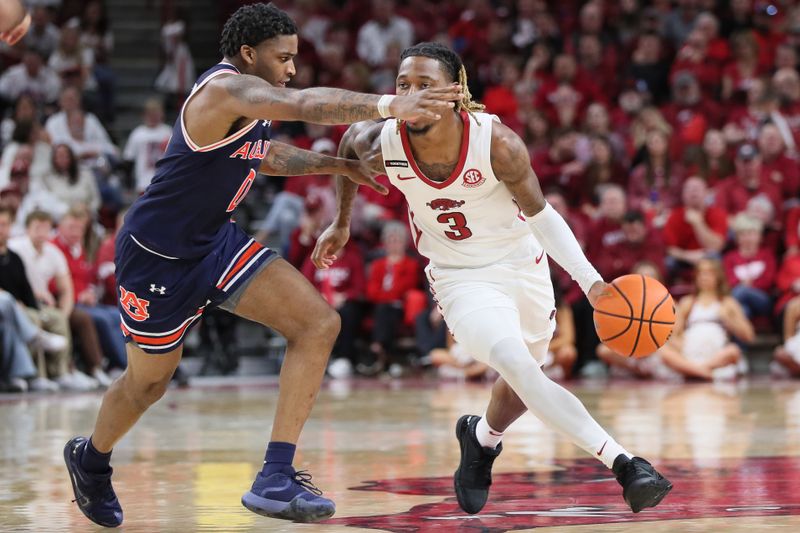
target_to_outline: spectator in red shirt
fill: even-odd
[[[761,247],[761,236],[763,227],[760,221],[743,213],[735,218],[732,225],[736,236],[736,249],[729,251],[723,258],[723,264],[732,295],[742,306],[748,319],[760,316],[769,316],[771,309],[772,299],[770,295],[775,277],[776,268],[774,254],[769,250]]]
[[[779,212],[782,201],[781,191],[770,181],[763,178],[760,154],[755,146],[751,144],[744,144],[739,148],[735,162],[736,168],[736,174],[720,182],[715,189],[715,204],[727,212],[731,217],[745,210],[750,199],[759,196],[764,196],[770,201],[775,212]]]
[[[600,135],[592,137],[591,142],[592,157],[587,168],[583,185],[580,190],[579,204],[582,211],[588,215],[593,217],[598,197],[598,189],[609,184],[624,185],[626,178],[626,170],[614,156],[610,140],[606,137]]]
[[[793,207],[787,214],[785,228],[785,239],[784,243],[786,250],[785,255],[790,255],[797,254],[800,250],[800,207]]]
[[[733,55],[734,59],[724,67],[722,77],[722,90],[721,95],[723,100],[730,100],[736,97],[743,99],[749,88],[750,83],[765,73],[763,66],[759,64],[759,45],[753,33],[748,31],[739,33],[731,37]]]
[[[514,88],[520,77],[520,70],[512,57],[497,56],[492,63],[496,83],[488,87],[485,92],[482,101],[486,108],[486,112],[496,114],[502,122],[517,132],[521,132],[522,124],[518,117],[519,106]]]
[[[672,210],[663,229],[663,235],[669,258],[673,261],[694,265],[702,258],[719,254],[725,245],[727,229],[727,214],[719,208],[707,205],[708,189],[703,179],[697,176],[691,176],[685,181],[682,190],[682,205]]]
[[[315,241],[324,229],[331,219],[325,212],[321,203],[313,197],[305,199],[304,208],[304,212],[301,216],[299,225],[291,234],[285,255],[288,262],[297,268],[301,269],[310,255],[315,245]]]
[[[562,127],[570,127],[578,124],[587,106],[593,101],[604,101],[605,99],[593,81],[578,71],[576,61],[573,56],[563,54],[555,57],[553,69],[553,79],[543,83],[536,97],[535,107],[544,110],[552,124]]]
[[[583,128],[583,132],[591,136],[598,136],[606,138],[610,143],[613,153],[613,158],[618,161],[623,162],[627,161],[627,149],[625,135],[621,132],[612,130],[611,125],[611,119],[607,107],[601,103],[595,102],[588,107],[586,113]]]
[[[688,36],[683,45],[679,50],[671,69],[672,77],[681,72],[689,72],[696,78],[700,85],[704,97],[715,97],[718,92],[720,81],[720,69],[719,64],[708,57],[708,43],[705,33],[695,28]]]
[[[772,86],[777,94],[779,103],[779,110],[781,114],[786,120],[788,126],[792,133],[794,142],[790,150],[791,152],[796,153],[800,144],[800,75],[795,69],[789,68],[782,68],[775,73],[772,78]]]
[[[636,264],[644,261],[655,264],[663,276],[665,269],[663,243],[658,233],[648,228],[645,219],[644,215],[641,211],[633,210],[625,214],[621,225],[623,237],[621,241],[614,245],[604,249],[604,253],[600,254],[594,264],[604,279],[612,280],[618,277],[632,272]]]
[[[673,100],[662,108],[663,115],[673,129],[672,150],[672,155],[678,158],[683,158],[686,147],[701,144],[707,130],[721,125],[723,113],[720,106],[709,98],[704,98],[696,76],[688,71],[676,72],[672,79],[672,92]]]
[[[800,171],[797,160],[787,157],[784,140],[778,127],[772,123],[767,123],[762,126],[758,139],[758,145],[762,160],[762,172],[767,175],[769,180],[780,188],[784,199],[796,199],[800,188]]]
[[[87,209],[82,206],[74,206],[64,215],[59,223],[57,236],[52,242],[62,251],[66,259],[73,283],[76,307],[90,315],[97,330],[103,352],[109,360],[111,366],[124,369],[127,365],[127,357],[124,338],[120,332],[121,322],[117,306],[99,304],[97,271],[87,258],[82,243],[84,235],[91,220]]]
[[[777,275],[776,281],[776,285],[779,294],[775,309],[776,315],[781,315],[784,311],[785,307],[790,300],[796,297],[800,296],[800,254],[788,255],[784,258]]]
[[[358,364],[358,355],[356,349],[356,341],[358,337],[363,316],[362,307],[365,286],[364,265],[362,254],[356,244],[350,241],[337,254],[336,259],[328,269],[322,270],[316,269],[309,255],[302,267],[302,273],[315,287],[332,307],[339,313],[341,320],[341,330],[333,348],[331,365],[337,364],[336,359],[348,359],[350,372]],[[348,372],[341,372],[342,377]]]
[[[798,58],[797,51],[793,45],[787,42],[782,43],[776,48],[773,65],[775,71],[785,68],[794,69],[798,68]]]
[[[587,239],[587,221],[582,213],[570,209],[563,194],[557,189],[545,190],[545,199],[562,217],[566,221],[582,248],[586,249]],[[554,281],[559,287],[565,301],[571,306],[580,299],[583,294],[578,285],[573,282],[570,275],[562,268],[550,258],[550,266]]]
[[[588,76],[598,85],[598,90],[610,100],[615,98],[619,91],[619,79],[617,75],[617,65],[616,56],[611,45],[607,45],[604,54],[604,46],[600,38],[593,34],[584,34],[578,39],[577,54],[578,62],[583,74]]]
[[[729,59],[730,53],[730,49],[727,40],[720,37],[719,33],[720,29],[719,25],[719,21],[716,16],[709,12],[703,12],[696,18],[694,28],[703,34],[707,43],[707,56],[709,60],[715,63],[719,66],[723,64]]]
[[[576,203],[581,194],[584,173],[586,169],[586,163],[576,158],[578,145],[581,140],[579,134],[571,129],[563,129],[555,133],[554,138],[549,150],[535,154],[532,163],[543,189],[557,187],[563,190],[565,195],[570,203]]]
[[[626,210],[626,196],[624,190],[618,185],[607,185],[601,190],[598,211],[599,216],[593,223],[588,232],[586,248],[587,255],[593,262],[598,261],[607,249],[620,243],[625,237],[622,228],[622,223]]]
[[[660,130],[654,130],[648,133],[645,148],[644,161],[632,170],[628,183],[628,199],[630,208],[640,210],[653,217],[665,214],[667,210],[678,203],[680,187],[682,180],[682,169],[679,164],[673,162],[668,152],[668,136]]]
[[[720,181],[735,173],[734,162],[728,154],[725,138],[722,132],[716,129],[707,130],[702,147],[693,147],[687,150],[687,173],[701,177],[709,187],[713,187]]]
[[[389,222],[383,227],[382,240],[386,255],[374,261],[370,267],[367,282],[367,300],[374,305],[371,351],[379,361],[385,361],[393,356],[394,342],[404,318],[404,299],[407,293],[419,286],[420,276],[420,264],[405,254],[408,240],[408,227],[400,222]]]
[[[117,298],[117,289],[114,258],[115,258],[115,244],[117,233],[123,222],[125,214],[128,210],[122,210],[117,216],[115,232],[105,239],[98,250],[95,262],[101,295],[100,300],[102,304],[116,306]]]

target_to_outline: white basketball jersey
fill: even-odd
[[[540,249],[510,192],[494,175],[491,164],[491,142],[493,121],[500,121],[494,114],[478,113],[472,116],[462,111],[464,126],[458,165],[447,180],[439,182],[428,179],[418,167],[413,156],[405,127],[398,129],[396,119],[386,120],[381,133],[381,145],[385,169],[392,184],[402,192],[407,200],[412,237],[419,252],[430,260],[432,266],[443,268],[467,268],[484,266],[509,257],[529,256]]]

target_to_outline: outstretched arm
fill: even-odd
[[[339,157],[334,157],[295,147],[289,144],[272,141],[270,147],[259,168],[260,173],[275,176],[323,175],[336,174],[338,178],[352,184],[357,188],[358,184],[364,184],[383,194],[389,193],[386,187],[376,182],[369,170],[356,159],[346,159]]]
[[[533,233],[548,255],[564,268],[581,287],[593,305],[607,292],[606,285],[597,271],[588,261],[574,235],[564,220],[545,200],[537,177],[531,166],[527,148],[520,138],[506,126],[496,123],[493,127],[491,154],[492,167],[496,177],[506,185],[525,216]]]
[[[218,93],[216,101],[224,103],[232,115],[258,119],[301,121],[322,124],[349,124],[361,121],[381,119],[378,103],[382,96],[331,88],[312,88],[299,90],[274,87],[258,77],[249,75],[232,75],[221,78],[218,83],[210,83]],[[406,120],[414,120],[419,118],[438,119],[443,111],[454,108],[454,102],[463,98],[460,86],[449,86],[444,88],[430,89],[406,96],[395,96],[384,111],[384,116],[392,116]]]
[[[324,269],[329,267],[336,259],[336,253],[344,246],[349,238],[349,231],[352,213],[358,187],[357,183],[340,175],[335,176],[337,204],[337,212],[335,220],[320,236],[311,257],[314,264],[317,268]],[[370,173],[377,174],[385,172],[380,149],[380,130],[383,123],[367,122],[353,124],[343,136],[338,149],[338,156],[346,158],[358,158]]]

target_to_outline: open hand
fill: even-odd
[[[317,240],[315,247],[311,255],[312,263],[319,269],[326,269],[330,267],[337,258],[336,253],[343,248],[349,239],[350,234],[349,227],[338,226],[334,223],[329,226],[320,236]]]
[[[388,188],[376,181],[374,173],[369,166],[359,160],[346,160],[345,165],[345,169],[343,169],[342,174],[355,183],[368,186],[377,192],[383,195],[388,195]]]
[[[419,119],[428,119],[439,120],[443,112],[454,108],[456,102],[461,101],[464,96],[460,85],[451,85],[447,87],[427,89],[408,95],[398,95],[392,101],[389,107],[391,116],[403,120],[413,121]]]

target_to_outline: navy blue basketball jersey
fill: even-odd
[[[183,116],[184,104],[163,157],[157,162],[155,176],[143,195],[135,202],[126,216],[122,232],[130,233],[140,245],[165,257],[186,259],[202,257],[211,252],[225,237],[232,213],[248,192],[269,147],[270,120],[253,120],[216,143],[201,147],[192,141],[184,125]],[[217,76],[232,73],[238,76],[239,72],[232,64],[219,63],[201,75],[195,84],[186,102],[210,80]]]

